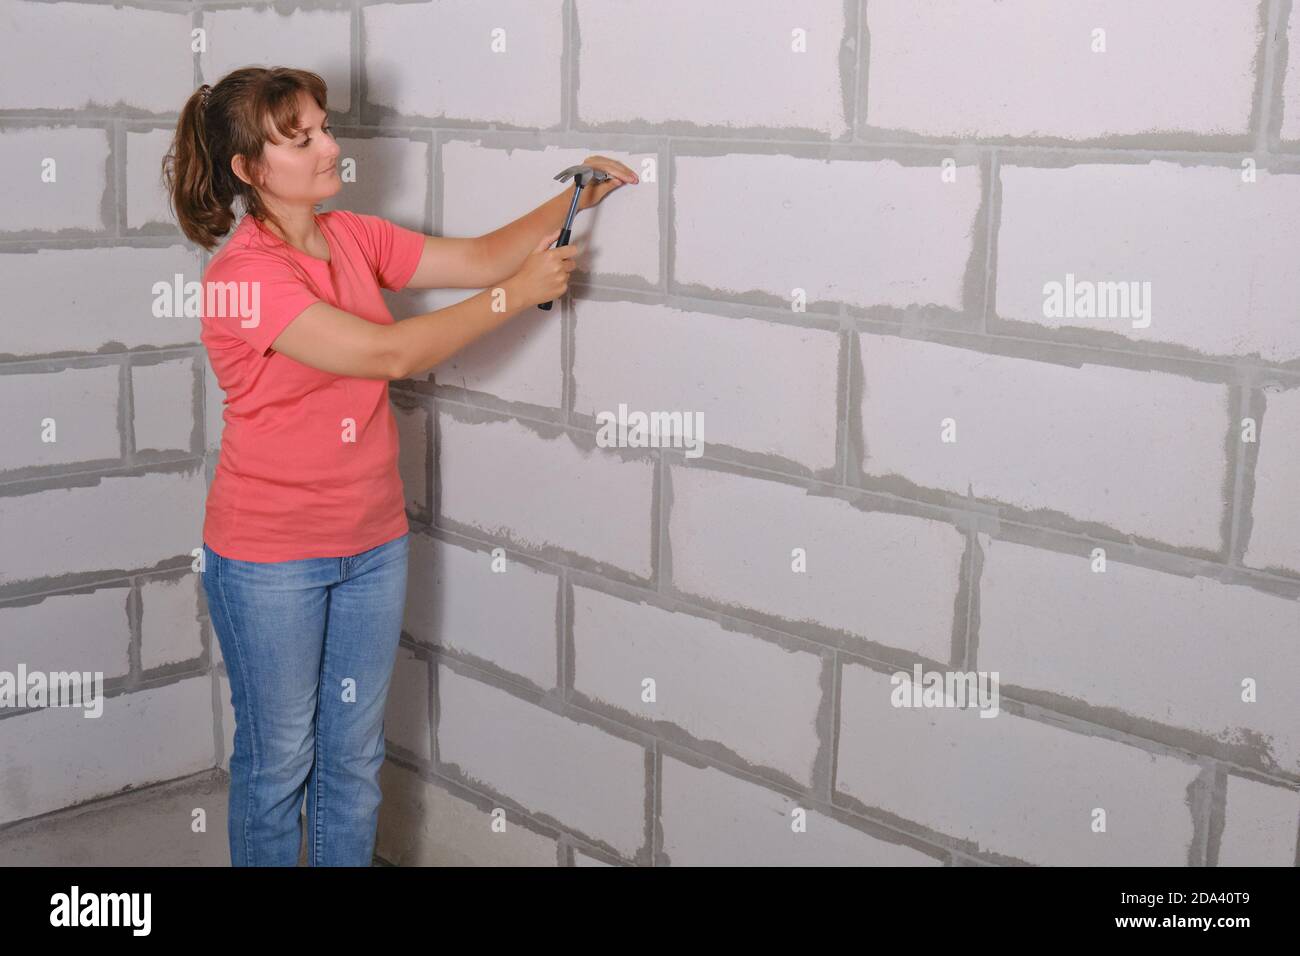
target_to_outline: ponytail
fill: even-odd
[[[297,115],[298,92],[307,92],[323,110],[327,109],[325,80],[313,72],[281,67],[271,68],[247,67],[233,71],[213,86],[203,85],[190,96],[181,111],[169,152],[162,159],[162,179],[178,225],[188,238],[206,250],[213,250],[231,230],[237,218],[236,204],[242,206],[242,212],[279,225],[277,218],[267,209],[256,188],[237,176],[230,165],[234,156],[242,156],[249,175],[255,178],[264,169],[263,148],[270,139],[267,129],[268,120],[285,138],[292,136],[299,119]]]

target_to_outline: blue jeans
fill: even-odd
[[[384,712],[403,619],[410,532],[358,555],[273,562],[253,562],[222,557],[204,544],[203,586],[229,677],[236,727],[231,758],[228,831],[232,866],[297,866],[300,853],[300,812],[306,783],[307,861],[309,866],[371,866],[381,794],[377,778],[384,759]]]

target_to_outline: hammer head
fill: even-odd
[[[575,179],[579,190],[594,182],[601,182],[610,178],[609,174],[585,164],[579,164],[567,168],[555,176],[555,180],[563,182],[571,178]]]

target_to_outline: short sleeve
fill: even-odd
[[[249,344],[260,354],[264,354],[281,332],[310,305],[323,300],[310,286],[302,270],[282,257],[250,250],[238,250],[212,263],[204,277],[202,306],[204,319],[211,328],[231,335]]]
[[[391,221],[375,215],[349,212],[357,223],[373,269],[381,286],[393,291],[399,291],[407,285],[415,272],[424,249],[426,236],[422,233],[405,228]]]

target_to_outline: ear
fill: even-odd
[[[249,174],[248,166],[243,156],[237,155],[232,157],[231,164],[232,171],[240,180],[249,185],[261,186],[259,184],[254,184]]]

